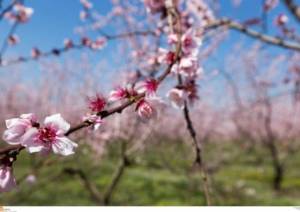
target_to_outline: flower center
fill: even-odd
[[[56,130],[54,128],[48,127],[43,127],[45,128],[41,128],[39,131],[39,140],[40,140],[47,143],[52,142],[55,140],[56,134]]]
[[[191,46],[193,42],[191,38],[187,38],[184,40],[184,44],[186,47],[190,47]]]

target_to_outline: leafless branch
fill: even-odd
[[[226,18],[222,18],[224,19],[217,20],[209,24],[206,28],[207,29],[211,29],[221,27],[227,27],[234,30],[238,31],[246,35],[259,40],[266,43],[284,48],[293,50],[300,51],[300,43],[288,41],[284,40],[280,38],[264,34],[251,29],[235,21]]]

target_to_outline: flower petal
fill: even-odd
[[[70,124],[63,119],[61,115],[62,114],[56,114],[49,116],[45,118],[44,124],[46,125],[50,125],[54,127],[62,134],[68,131],[70,127]]]
[[[27,151],[30,153],[38,152],[41,151],[44,147],[43,143],[37,139],[38,131],[38,129],[34,128],[30,128],[30,129],[26,131],[26,132],[21,138],[21,144],[26,147]]]
[[[56,141],[52,144],[52,149],[54,153],[63,155],[65,156],[70,155],[74,153],[73,149],[77,147],[78,145],[66,137],[58,137]]]

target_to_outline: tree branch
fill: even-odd
[[[229,19],[225,18],[219,20],[217,20],[209,24],[206,28],[206,30],[208,29],[212,29],[224,26],[229,28],[240,32],[248,36],[266,43],[276,46],[293,50],[300,51],[300,43],[288,41],[286,41],[280,38],[264,34],[251,29],[239,23]]]
[[[294,1],[295,0],[283,0],[283,2],[284,2],[286,6],[289,10],[300,23],[300,6],[297,5]]]

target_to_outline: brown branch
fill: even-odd
[[[2,60],[3,56],[7,49],[9,44],[8,41],[10,36],[12,36],[16,30],[18,26],[18,22],[15,22],[12,26],[2,44],[0,51],[0,65],[2,64]]]
[[[203,183],[204,193],[207,205],[209,206],[211,205],[211,201],[209,191],[209,185],[206,168],[202,157],[202,151],[201,146],[197,140],[197,136],[192,121],[190,117],[189,112],[187,101],[184,102],[184,107],[183,112],[187,127],[188,130],[192,138],[194,145],[196,154],[195,165],[198,165],[201,171],[202,179]]]
[[[45,58],[51,56],[58,56],[71,50],[78,49],[86,48],[90,48],[91,47],[81,44],[73,44],[73,46],[66,48],[68,47],[58,48],[54,48],[51,50],[47,52],[42,53],[37,57],[36,58],[31,56],[22,57],[22,56],[12,60],[4,61],[3,59],[2,63],[0,60],[0,67],[3,67],[20,63],[25,62],[37,60],[41,58]],[[134,31],[132,32],[126,32],[118,34],[113,35],[109,35],[105,34],[104,38],[108,40],[111,40],[122,39],[134,36],[143,36],[152,35],[156,34],[152,31]]]
[[[211,204],[209,193],[207,176],[206,172],[201,155],[201,147],[197,141],[196,134],[196,132],[193,126],[192,120],[190,118],[188,106],[186,99],[184,102],[184,107],[183,112],[187,126],[188,131],[192,137],[195,148],[196,155],[195,164],[199,166],[201,170],[205,199],[208,206],[212,205]],[[172,33],[174,33],[174,29],[173,22],[174,24],[173,16],[177,19],[175,20],[180,20],[180,14],[173,1],[169,0],[168,3],[167,7],[167,11],[169,26],[171,30]],[[177,45],[181,46],[182,27],[180,21],[177,21],[177,28],[176,32],[177,32],[178,41],[179,41]],[[182,83],[182,78],[180,74],[177,75],[178,83],[180,86]]]
[[[281,39],[280,38],[264,34],[251,29],[239,23],[229,19],[225,18],[222,18],[224,19],[217,20],[211,23],[207,26],[206,25],[206,30],[208,29],[212,29],[224,26],[229,28],[240,32],[248,36],[266,43],[284,48],[293,50],[300,51],[300,43],[288,41]]]
[[[144,97],[146,93],[141,93],[136,96],[132,99],[131,99],[119,106],[112,108],[111,109],[99,112],[97,115],[103,119],[107,117],[116,113],[120,113],[125,109]],[[160,84],[168,75],[171,71],[172,66],[178,61],[180,52],[181,52],[181,46],[179,43],[176,47],[175,59],[172,64],[169,65],[166,69],[157,79],[158,84]],[[4,154],[8,156],[11,152],[18,152],[15,154],[18,154],[22,149],[23,151],[24,147],[20,145],[16,145],[18,146],[11,146],[0,149],[0,155]],[[81,129],[91,126],[93,123],[88,121],[84,121],[76,126],[72,127],[69,131],[65,133],[65,136],[68,136],[73,133]]]
[[[297,5],[294,1],[295,0],[283,0],[283,2],[284,2],[286,6],[289,10],[300,23],[300,6]]]

